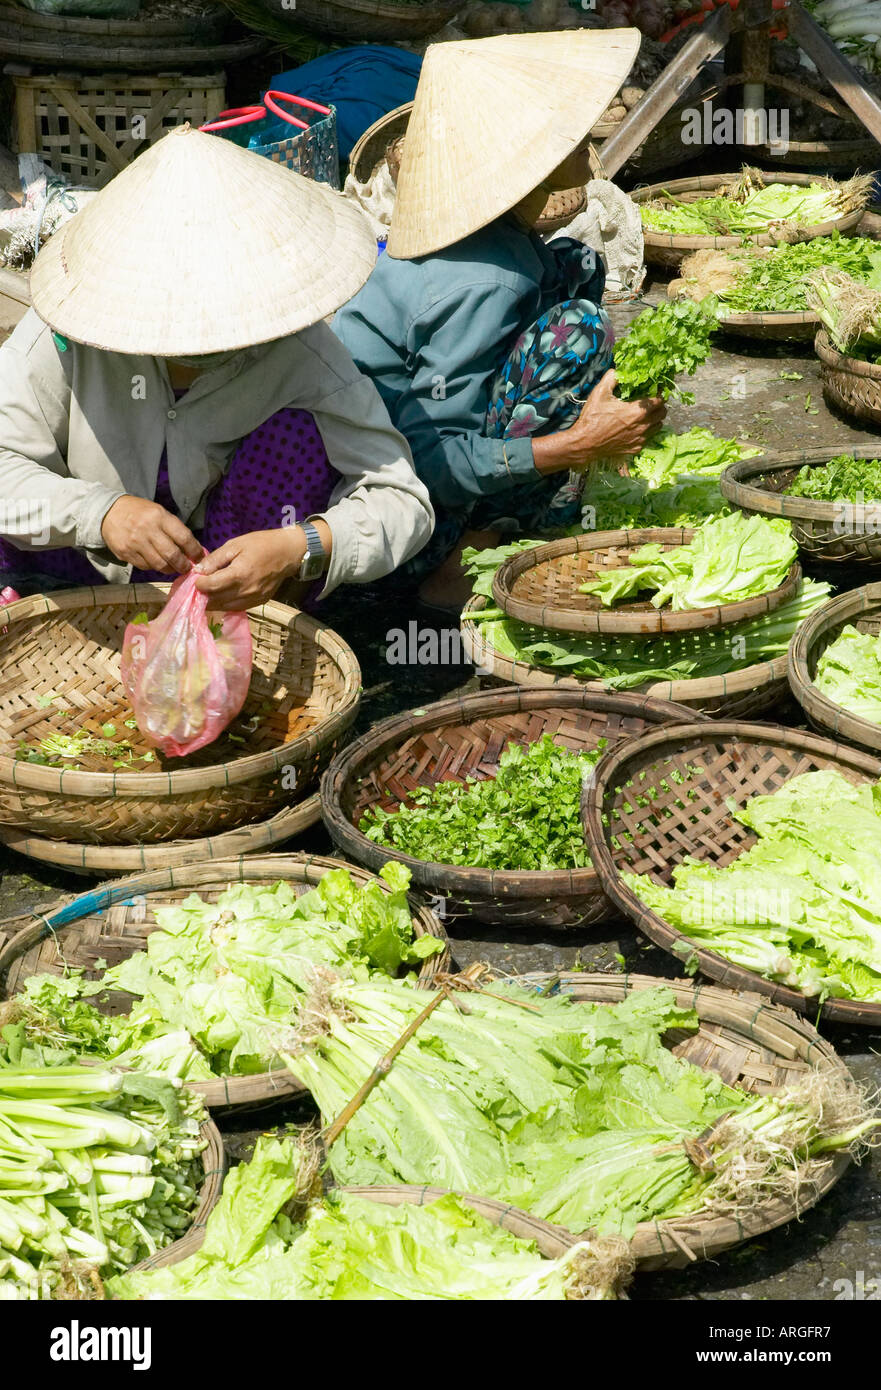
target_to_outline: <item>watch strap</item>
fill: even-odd
[[[303,560],[297,577],[302,581],[307,581],[319,578],[324,572],[327,555],[317,528],[309,521],[300,524],[306,538],[307,546],[307,552]]]

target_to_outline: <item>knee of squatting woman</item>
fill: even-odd
[[[374,389],[323,320],[362,285],[375,260],[374,242],[362,218],[337,193],[212,135],[181,126],[146,151],[51,239],[36,260],[31,279],[33,306],[0,350],[0,582],[25,593],[69,585],[132,582],[184,573],[196,565],[212,607],[238,611],[280,595],[295,602],[323,575],[324,591],[384,576],[414,554],[430,536],[433,516],[426,489],[413,470],[410,452]]]

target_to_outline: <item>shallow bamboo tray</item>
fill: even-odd
[[[153,869],[165,869],[264,852],[303,833],[321,820],[319,793],[315,793],[304,801],[285,808],[268,819],[217,835],[187,840],[168,841],[154,845],[95,846],[33,837],[0,824],[0,843],[17,852],[47,863],[56,865],[81,876],[108,876],[137,873]]]
[[[687,680],[653,682],[637,688],[639,694],[685,706],[695,713],[715,718],[750,718],[767,713],[788,695],[786,655],[771,661],[757,664],[719,677]],[[540,667],[504,656],[487,642],[484,624],[476,622],[473,615],[486,607],[486,600],[480,595],[468,602],[460,620],[464,655],[478,668],[478,675],[485,681],[544,689],[573,688],[597,692],[610,690],[601,682],[556,674],[552,669]]]
[[[822,364],[821,373],[824,397],[828,403],[850,417],[881,425],[881,365],[862,360],[840,352],[833,346],[826,330],[821,328],[815,340],[815,351]]]
[[[647,263],[677,268],[685,256],[700,249],[732,249],[749,242],[758,245],[775,245],[782,239],[803,241],[829,235],[836,230],[843,233],[855,228],[862,218],[865,209],[858,209],[841,217],[824,222],[800,227],[792,238],[766,233],[747,235],[673,235],[644,229],[644,254]],[[660,198],[667,192],[687,203],[715,193],[718,189],[735,184],[740,177],[740,172],[720,175],[710,174],[653,184],[632,192],[631,196],[638,205]],[[762,171],[766,184],[777,183],[806,186],[816,183],[829,187],[835,186],[836,180],[818,175],[774,171]]]
[[[558,1259],[576,1244],[578,1238],[566,1231],[503,1202],[470,1194],[460,1195],[463,1202],[496,1225],[522,1239],[534,1241],[540,1253],[549,1259]],[[379,1186],[352,1186],[335,1190],[393,1207],[406,1204],[426,1205],[436,1198],[446,1195],[450,1190],[436,1187],[392,1184]],[[198,1252],[204,1242],[204,1222],[198,1228],[194,1226],[182,1239],[135,1266],[134,1270],[141,1271],[170,1266]]]
[[[524,623],[551,630],[581,634],[613,634],[636,636],[714,629],[774,611],[793,597],[801,580],[800,565],[793,563],[784,582],[767,593],[730,603],[676,612],[665,606],[657,610],[648,599],[621,602],[608,609],[596,595],[579,593],[580,584],[628,565],[631,552],[644,545],[657,542],[665,552],[687,544],[696,534],[694,529],[674,527],[608,531],[563,538],[518,553],[508,558],[494,573],[492,589],[495,602],[510,617]]]
[[[296,7],[289,11],[292,34],[304,30],[324,38],[371,42],[427,37],[441,29],[455,14],[460,7],[459,0],[406,0],[399,3],[379,3],[375,0],[296,0]],[[256,0],[257,4],[268,12],[275,22],[287,17],[288,11],[279,10],[278,0]]]
[[[846,1067],[831,1045],[806,1021],[753,993],[739,993],[682,980],[671,980],[641,975],[614,975],[565,972],[559,976],[560,990],[579,1000],[610,1004],[622,1001],[632,992],[663,986],[673,989],[678,1007],[697,1011],[700,1024],[697,1033],[671,1033],[666,1041],[674,1055],[720,1075],[726,1084],[757,1094],[767,1094],[797,1083],[813,1070],[848,1076]],[[824,1195],[842,1175],[851,1160],[840,1153],[827,1162],[814,1162],[805,1171],[806,1195],[799,1209],[786,1200],[765,1201],[735,1219],[705,1212],[638,1224],[630,1248],[640,1271],[687,1267],[696,1260],[707,1259],[798,1217]],[[552,977],[539,973],[522,979],[537,988],[545,987]]]
[[[527,745],[549,733],[560,745],[577,752],[594,748],[602,737],[614,742],[635,736],[652,725],[691,717],[682,707],[642,697],[580,690],[530,691],[515,687],[444,700],[421,710],[392,717],[361,736],[333,762],[322,780],[322,816],[339,850],[375,870],[391,858],[409,867],[414,886],[441,900],[448,919],[467,914],[482,922],[517,927],[575,927],[602,921],[610,910],[592,867],[551,871],[499,870],[428,863],[390,847],[377,845],[357,828],[369,805],[394,810],[417,786],[431,786],[440,781],[493,776],[508,743]]]
[[[46,916],[33,912],[27,925],[21,924],[0,951],[0,990],[4,999],[16,995],[28,977],[43,973],[62,975],[72,968],[83,968],[86,980],[101,979],[104,967],[95,965],[99,960],[111,967],[145,947],[146,940],[157,927],[156,910],[181,902],[195,890],[205,901],[214,902],[231,882],[273,883],[283,879],[302,897],[331,869],[344,868],[363,886],[375,877],[357,866],[318,856],[268,855],[226,860],[131,876],[84,894]],[[304,1093],[304,1085],[283,1065],[265,1073],[189,1083],[212,1111],[264,1104]],[[414,936],[432,935],[446,942],[444,929],[435,915],[411,899]],[[123,991],[109,991],[91,1002],[110,1015],[128,1012],[134,999]],[[419,986],[428,988],[449,960],[449,949],[423,961],[419,974]]]
[[[864,135],[855,134],[841,139],[809,141],[789,141],[786,154],[775,154],[773,148],[768,144],[757,146],[739,146],[739,152],[746,159],[758,159],[784,162],[791,167],[814,168],[827,171],[832,169],[849,177],[855,169],[870,168],[877,165],[881,156],[881,149],[877,143]]]
[[[720,331],[731,335],[769,341],[809,341],[814,338],[820,320],[817,314],[810,310],[801,312],[731,312],[718,316]]]
[[[650,874],[657,883],[671,884],[674,868],[688,856],[725,866],[755,842],[756,837],[733,817],[728,802],[740,807],[754,795],[771,793],[795,775],[831,767],[855,784],[881,778],[881,762],[864,753],[809,733],[768,725],[728,721],[710,725],[702,723],[652,731],[604,756],[583,801],[585,833],[601,883],[610,899],[650,940],[683,961],[693,961],[708,976],[735,990],[754,990],[790,1008],[853,1024],[881,1026],[881,1004],[834,998],[823,1003],[744,968],[697,944],[644,904],[622,880],[622,872]]]
[[[727,467],[720,477],[720,489],[727,500],[745,512],[784,518],[791,523],[793,537],[803,555],[815,561],[831,564],[881,565],[881,525],[877,526],[879,534],[870,535],[867,520],[881,521],[881,499],[862,505],[847,504],[846,512],[842,503],[788,495],[787,490],[802,466],[823,466],[839,453],[846,451],[861,459],[881,458],[881,445],[847,443],[838,448],[831,446],[769,454],[740,460]]]
[[[23,599],[2,610],[7,631],[0,655],[0,824],[42,838],[96,845],[135,845],[208,836],[265,819],[309,793],[358,713],[361,673],[353,651],[329,628],[297,610],[273,601],[249,612],[254,649],[252,683],[242,714],[258,714],[264,701],[270,705],[244,757],[226,736],[186,759],[157,759],[158,771],[74,770],[31,764],[11,756],[22,739],[33,745],[49,734],[86,728],[97,734],[108,719],[121,729],[131,710],[120,682],[120,656],[125,623],[140,610],[155,615],[166,601],[168,584],[73,589]],[[39,698],[54,693],[74,717],[63,717],[57,706],[39,708]],[[124,731],[138,752],[148,747],[136,730]]]
[[[792,693],[805,711],[812,725],[822,733],[842,739],[881,756],[881,726],[837,704],[819,690],[814,683],[818,663],[826,648],[837,639],[843,627],[853,625],[859,631],[877,637],[881,631],[881,584],[877,582],[836,596],[808,618],[798,632],[790,649],[788,671]]]

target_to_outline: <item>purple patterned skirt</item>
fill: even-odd
[[[339,477],[331,465],[313,415],[303,409],[282,408],[240,442],[225,475],[206,496],[205,521],[197,536],[209,553],[227,541],[253,531],[275,529],[325,510]],[[27,580],[42,577],[56,581],[55,586],[99,585],[106,582],[82,552],[72,548],[23,550],[0,537],[0,584],[9,583],[21,591],[22,582],[33,592]],[[168,479],[167,459],[163,452],[154,499],[172,513],[177,514]],[[134,570],[131,582],[167,579],[166,575]]]

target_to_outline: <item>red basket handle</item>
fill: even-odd
[[[287,122],[303,129],[309,129],[308,123],[303,121],[280,108],[277,104],[278,101],[289,102],[317,112],[323,115],[331,115],[331,109],[316,102],[287,93],[276,90],[269,90],[264,93],[263,99],[267,108]]]
[[[252,105],[236,108],[231,108],[220,113],[214,120],[198,127],[202,131],[210,131],[243,125],[263,119],[267,113],[264,105]]]

